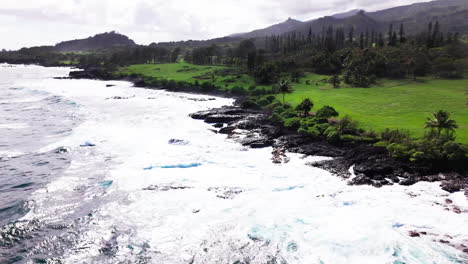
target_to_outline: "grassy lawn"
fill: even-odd
[[[380,80],[378,84],[370,88],[345,88],[331,89],[330,85],[318,82],[326,76],[307,74],[305,78],[311,81],[311,85],[305,85],[303,79],[300,84],[294,85],[294,93],[286,96],[286,100],[293,105],[300,103],[305,98],[311,98],[315,104],[314,110],[324,105],[333,106],[341,114],[348,114],[361,123],[362,127],[376,131],[380,131],[386,128],[401,128],[409,130],[415,136],[421,136],[424,132],[423,128],[426,117],[431,117],[432,112],[439,110],[447,110],[452,114],[452,118],[456,120],[459,127],[457,131],[457,141],[468,143],[468,108],[464,94],[468,84],[468,80],[445,80],[427,79],[415,82],[404,80]]]
[[[299,84],[294,84],[295,93],[286,95],[286,101],[295,106],[306,98],[310,98],[315,104],[315,111],[324,105],[330,105],[339,111],[342,116],[347,114],[359,121],[363,128],[380,131],[386,128],[394,128],[407,129],[415,136],[422,136],[424,132],[423,128],[426,117],[431,117],[432,112],[439,110],[448,110],[459,125],[457,132],[457,141],[468,143],[468,107],[466,103],[465,91],[468,87],[468,80],[441,80],[426,78],[414,82],[406,80],[380,80],[378,84],[370,88],[353,88],[347,87],[332,89],[331,85],[322,81],[329,76],[313,74],[306,74]],[[148,64],[134,65],[120,69],[121,73],[129,74],[135,73],[153,77],[193,83],[197,80],[201,83],[206,81],[211,82],[214,76],[214,84],[219,87],[228,90],[235,86],[241,86],[246,89],[254,84],[254,80],[246,74],[241,74],[234,68],[219,66],[201,66],[184,63],[174,63],[170,64]],[[310,84],[305,84],[308,79]]]
[[[183,81],[191,83],[199,82],[200,84],[204,82],[212,82],[213,78],[216,86],[221,87],[225,90],[229,90],[235,86],[240,86],[246,89],[250,86],[255,84],[254,80],[249,76],[241,73],[234,67],[216,66],[206,66],[194,65],[187,63],[169,63],[167,64],[144,64],[132,65],[119,70],[120,73],[129,74],[142,74],[146,76],[157,78],[163,78],[168,80]]]

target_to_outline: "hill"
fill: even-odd
[[[247,38],[263,37],[273,35],[278,35],[294,31],[306,34],[310,30],[315,33],[319,33],[330,26],[336,28],[340,27],[346,29],[353,27],[357,33],[373,29],[377,31],[385,32],[391,23],[395,25],[404,24],[406,33],[413,34],[418,33],[426,29],[429,22],[439,21],[441,25],[441,30],[447,32],[457,32],[465,34],[468,33],[468,0],[435,0],[437,1],[419,3],[391,8],[374,12],[368,12],[358,9],[351,10],[347,12],[324,17],[304,22],[290,19],[284,22],[262,29],[256,30],[251,32],[231,35],[236,37]]]
[[[228,37],[254,38],[274,35],[279,35],[296,30],[296,29],[304,24],[304,22],[290,18],[289,19],[281,23],[276,24],[269,27],[257,30],[247,33],[243,33],[233,34]]]
[[[124,35],[114,32],[104,33],[95,35],[95,36],[84,39],[80,39],[62,42],[55,45],[55,49],[60,52],[76,52],[89,51],[119,47],[126,46],[136,46],[135,42]]]

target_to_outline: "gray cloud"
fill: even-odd
[[[93,0],[2,0],[2,5],[0,9],[0,33],[10,37],[0,42],[0,48],[14,49],[24,45],[54,44],[61,40],[71,39],[84,37],[105,31],[115,30],[125,34],[142,44],[165,41],[195,39],[204,39],[223,36],[238,32],[245,32],[264,27],[284,21],[289,17],[307,20],[356,8],[360,8],[371,11],[384,8],[429,0],[394,0],[390,1],[372,0],[298,0],[294,1],[282,0],[199,0],[195,1],[177,0],[101,0],[97,1]]]

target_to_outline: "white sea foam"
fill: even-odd
[[[75,189],[94,183],[93,178],[107,183],[95,186],[101,191],[83,199],[104,199],[93,215],[91,224],[77,245],[66,254],[65,263],[105,263],[134,262],[146,257],[150,263],[243,263],[265,263],[275,257],[288,263],[416,263],[463,263],[467,257],[452,245],[461,244],[468,239],[468,218],[466,213],[458,214],[449,209],[456,206],[462,210],[468,210],[468,202],[462,193],[448,194],[440,188],[438,183],[419,183],[412,186],[386,186],[378,189],[370,186],[348,186],[347,182],[323,170],[305,165],[308,162],[327,158],[314,156],[304,159],[299,155],[289,154],[291,160],[288,164],[276,165],[271,163],[271,148],[249,149],[210,131],[210,125],[189,118],[188,113],[232,103],[230,99],[217,98],[213,101],[195,101],[186,99],[195,96],[152,90],[138,89],[125,82],[112,82],[116,87],[105,87],[106,82],[82,80],[49,80],[35,84],[34,88],[78,102],[85,121],[67,137],[47,147],[68,146],[74,161],[62,177],[50,183],[42,190],[35,193],[37,208],[26,217],[56,221],[80,205],[63,206],[62,201],[72,200]],[[118,245],[113,258],[101,257],[100,249],[111,239]],[[164,191],[148,190],[150,186],[169,186],[190,188]],[[426,231],[428,236],[410,237],[409,231]],[[170,139],[180,139],[189,142],[184,145],[167,144]],[[202,164],[189,168],[162,168],[166,166],[194,164]],[[452,236],[451,245],[437,242],[446,235]],[[126,100],[105,99],[113,96],[132,97]],[[95,147],[79,147],[85,142],[91,142]],[[447,206],[446,199],[450,199],[454,202]]]

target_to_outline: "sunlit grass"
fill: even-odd
[[[415,136],[422,136],[424,132],[424,121],[434,112],[441,109],[449,111],[458,124],[457,137],[458,141],[468,143],[468,107],[466,103],[465,91],[468,87],[468,80],[444,80],[424,78],[417,81],[405,80],[379,80],[377,84],[369,88],[353,88],[345,86],[335,89],[326,81],[329,76],[308,73],[297,83],[293,84],[295,92],[286,96],[286,101],[293,105],[298,105],[304,98],[309,98],[315,103],[314,110],[318,109],[324,105],[330,105],[339,111],[341,115],[347,114],[359,122],[363,128],[379,131],[389,128],[407,129]],[[149,64],[133,65],[119,70],[127,74],[136,73],[157,78],[194,83],[197,79],[199,83],[213,81],[216,86],[228,90],[235,86],[240,86],[246,89],[250,86],[255,84],[253,78],[245,74],[239,73],[233,68],[222,66],[201,66],[184,63],[173,63],[171,64]],[[234,71],[226,76],[219,75],[216,71],[231,69]]]

